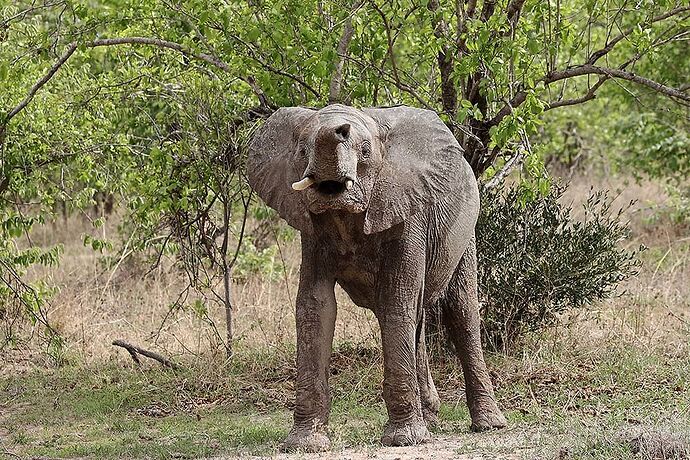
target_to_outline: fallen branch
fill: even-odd
[[[166,367],[169,367],[174,370],[179,369],[179,366],[163,356],[159,354],[130,344],[122,340],[114,340],[111,345],[121,347],[127,350],[135,363],[142,364],[138,356],[139,354],[157,361]]]

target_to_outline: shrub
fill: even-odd
[[[584,218],[577,220],[572,216],[572,208],[559,201],[567,187],[556,184],[545,196],[529,201],[524,200],[521,187],[491,189],[483,192],[482,209],[476,229],[477,237],[479,290],[481,304],[483,340],[487,349],[504,352],[511,351],[526,333],[538,330],[554,323],[560,313],[583,307],[590,303],[616,295],[618,284],[635,274],[639,263],[636,256],[639,250],[629,251],[619,244],[628,237],[628,223],[620,219],[624,209],[614,212],[607,192],[591,192],[584,206]]]

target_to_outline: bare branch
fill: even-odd
[[[594,85],[592,85],[584,96],[578,98],[561,100],[552,102],[547,105],[543,110],[546,111],[565,106],[577,105],[588,101],[596,98],[596,92],[598,88],[602,86],[604,82],[608,80],[610,77],[606,75],[602,75]]]
[[[539,80],[547,85],[559,81],[580,76],[589,75],[600,75],[606,77],[605,80],[613,78],[630,81],[644,86],[684,104],[690,104],[690,96],[681,90],[667,86],[655,81],[621,69],[603,67],[586,64],[551,72]],[[525,101],[527,94],[525,91],[519,91],[510,102],[505,105],[489,122],[489,126],[495,126],[504,118],[512,112],[513,108],[518,106]],[[588,97],[586,95],[579,99],[570,101],[571,103],[560,103],[560,106],[573,105],[579,100],[579,103],[585,102],[594,98],[594,96]],[[594,91],[602,84],[596,83]]]
[[[486,190],[491,189],[501,184],[505,179],[513,170],[521,165],[525,157],[525,152],[532,153],[531,145],[527,136],[525,133],[521,133],[522,141],[514,155],[509,158],[501,169],[488,181],[482,186],[482,190]]]
[[[454,116],[456,112],[457,104],[457,91],[452,77],[454,62],[453,56],[448,46],[444,44],[438,52],[437,56],[437,60],[439,67],[441,82],[441,99],[444,112]],[[447,25],[443,19],[432,19],[434,30],[434,36],[438,39],[443,39],[447,32]],[[428,4],[428,9],[433,12],[437,11],[440,5],[438,0],[430,0]]]
[[[99,39],[85,45],[88,47],[94,47],[109,46],[127,44],[135,44],[152,45],[161,48],[171,49],[198,60],[205,61],[226,72],[231,73],[232,69],[224,62],[211,55],[204,53],[196,53],[181,44],[160,39],[145,37],[119,37],[121,38]]]
[[[343,56],[347,56],[349,53],[349,45],[354,32],[351,14],[346,20],[343,27],[343,31],[337,46],[337,56],[334,71],[332,75],[329,87],[329,103],[339,102],[343,76],[343,71],[345,60]]]
[[[602,67],[587,64],[549,73],[543,80],[545,84],[551,83],[565,79],[585,75],[602,75],[630,81],[647,87],[655,91],[675,99],[690,103],[690,96],[687,95],[675,88],[667,86],[655,81],[621,69]]]
[[[482,190],[488,190],[494,188],[502,183],[509,174],[524,161],[524,149],[519,149],[513,156],[511,156],[501,169],[488,181],[482,186]]]

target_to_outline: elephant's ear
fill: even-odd
[[[383,164],[374,185],[365,219],[364,230],[367,234],[383,231],[399,223],[440,199],[453,190],[466,184],[459,183],[466,180],[469,167],[464,158],[462,149],[453,135],[434,111],[405,107],[365,109],[365,113],[373,118],[379,125],[381,141],[383,145]]]
[[[312,226],[307,207],[303,199],[303,193],[292,189],[291,184],[300,180],[306,166],[306,160],[297,156],[298,137],[308,118],[314,115],[315,111],[299,107],[281,108],[269,117],[267,121],[260,127],[250,143],[247,164],[247,172],[250,185],[266,204],[272,208],[293,227],[303,231],[311,232]]]

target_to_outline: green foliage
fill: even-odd
[[[517,15],[509,16],[510,5],[522,2],[479,2],[471,17],[454,2],[424,3],[409,1],[349,3],[284,0],[261,2],[188,1],[182,2],[123,0],[37,2],[18,0],[0,4],[0,260],[20,275],[34,263],[56,264],[60,249],[36,248],[29,238],[32,226],[48,223],[60,214],[86,211],[101,194],[116,196],[126,218],[121,228],[128,250],[147,252],[155,263],[163,255],[175,256],[195,287],[206,289],[236,265],[238,276],[273,265],[274,256],[258,238],[244,244],[245,216],[252,200],[244,179],[243,153],[256,121],[278,107],[290,105],[320,106],[328,103],[336,70],[342,62],[341,88],[335,99],[356,106],[407,104],[436,110],[457,136],[476,172],[492,175],[515,153],[522,153],[532,199],[544,195],[549,181],[542,175],[544,148],[526,148],[530,136],[547,145],[564,120],[551,121],[551,103],[580,96],[591,87],[594,76],[584,75],[548,83],[553,72],[581,65],[619,33],[627,33],[600,61],[615,69],[635,65],[635,72],[679,88],[689,74],[683,37],[689,26],[687,15],[675,14],[657,22],[659,14],[686,6],[681,0],[645,1],[620,0],[559,2],[526,1]],[[687,139],[682,113],[648,89],[633,95],[625,79],[603,94],[621,108],[615,115],[600,109],[598,122],[606,124],[607,142],[647,174],[682,174],[686,167]],[[100,237],[84,236],[84,243],[99,252],[125,251]],[[354,32],[343,57],[337,47],[347,23]],[[441,55],[450,59],[448,73],[439,75]],[[659,103],[674,110],[650,110]],[[103,42],[109,39],[131,40],[127,43]]]
[[[610,198],[603,192],[592,193],[584,206],[584,220],[575,220],[572,216],[572,209],[558,201],[565,190],[564,186],[554,185],[546,196],[528,201],[521,200],[522,188],[518,187],[485,191],[482,200],[482,209],[477,227],[477,244],[479,271],[479,288],[482,305],[483,327],[483,339],[491,350],[512,351],[526,333],[538,330],[555,322],[561,313],[584,307],[588,304],[615,295],[618,284],[637,272],[637,252],[622,248],[620,244],[628,235],[627,223],[621,221],[622,210],[613,213]]]

